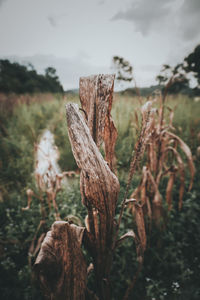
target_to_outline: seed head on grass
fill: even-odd
[[[133,153],[131,161],[130,166],[128,181],[126,189],[126,198],[128,193],[130,187],[131,181],[135,172],[138,163],[143,155],[145,150],[146,144],[151,133],[151,129],[154,118],[153,118],[155,110],[153,109],[152,108],[152,103],[153,102],[149,101],[143,105],[141,109],[142,115],[142,126],[138,140],[136,143],[134,152]]]

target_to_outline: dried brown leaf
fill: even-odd
[[[88,211],[89,226],[91,234],[95,237],[97,231],[95,228],[93,209],[98,210],[99,228],[100,243],[101,251],[107,251],[108,243],[112,243],[112,238],[116,205],[117,198],[119,190],[119,183],[117,178],[111,171],[107,163],[103,158],[90,133],[90,131],[84,120],[82,115],[79,111],[77,105],[68,103],[67,108],[67,118],[69,138],[72,146],[72,150],[78,166],[81,170],[80,181],[80,186],[83,204],[87,207]]]
[[[106,162],[103,158],[92,138],[89,129],[86,124],[83,118],[78,109],[77,105],[69,103],[66,108],[67,108],[67,115],[68,131],[73,153],[75,158],[78,165],[81,170],[81,182],[82,196],[86,207],[89,203],[100,212],[107,212],[112,218],[114,215],[116,204],[117,197],[119,189],[119,183],[117,178],[111,171]]]
[[[100,239],[99,238],[99,223],[98,225],[99,221],[98,216],[98,211],[94,209],[93,212],[94,227],[96,240]]]
[[[142,176],[143,174],[142,180],[140,192],[141,194],[141,202],[143,206],[146,202],[146,185],[148,176],[148,172],[146,167],[144,166],[143,168],[143,172]]]
[[[149,218],[150,222],[152,218],[152,211],[150,202],[149,197],[146,197],[146,202],[147,210],[147,214]]]
[[[89,219],[88,215],[86,215],[85,219],[84,222],[85,220],[85,225],[88,232],[90,232],[90,228]]]
[[[113,94],[114,81],[115,75],[94,75],[96,76],[84,77],[80,78],[80,99],[82,106],[82,108],[85,113],[85,117],[92,136],[95,142],[99,148],[103,141],[105,146],[105,159],[108,163],[111,170],[115,170],[116,160],[114,151],[117,137],[117,130],[115,126],[111,117],[111,110],[112,106]]]
[[[183,208],[182,207],[183,196],[184,192],[185,184],[185,177],[184,164],[182,159],[180,155],[177,151],[177,150],[172,147],[168,147],[167,150],[169,150],[173,152],[175,156],[178,163],[178,170],[180,174],[180,181],[179,198],[179,209]]]
[[[106,117],[105,124],[104,135],[105,153],[105,159],[108,163],[111,170],[114,171],[115,171],[116,162],[115,151],[115,146],[117,138],[117,130],[112,119],[110,115],[107,115]]]
[[[163,215],[162,200],[162,198],[159,191],[158,185],[155,180],[150,171],[148,169],[148,176],[150,180],[151,185],[154,191],[154,196],[152,201],[152,205],[153,217],[156,223],[159,224],[160,221]]]
[[[160,194],[159,191],[156,191],[152,202],[153,204],[153,217],[157,225],[158,224],[159,224],[163,216],[162,199]]]
[[[143,254],[146,248],[146,233],[144,219],[143,211],[142,206],[136,203],[134,203],[135,209],[135,217],[137,228],[138,234],[142,249],[143,252]]]
[[[117,247],[121,244],[128,238],[134,238],[132,239],[137,240],[137,244],[139,241],[136,235],[133,230],[128,231],[125,235],[124,233],[123,237],[122,235],[118,241],[117,239],[116,246]]]
[[[192,154],[190,149],[186,143],[176,135],[170,132],[166,132],[167,134],[168,135],[174,139],[177,140],[182,150],[185,154],[187,158],[190,171],[191,177],[189,188],[189,192],[191,189],[193,184],[195,172],[195,167],[193,161]]]
[[[154,140],[150,140],[152,141],[148,144],[148,155],[150,168],[151,172],[155,172],[156,170],[157,163],[157,159],[155,150],[154,145]]]
[[[92,136],[94,140],[98,147],[100,146],[103,141],[104,132],[105,124],[105,120],[108,113],[109,108],[110,104],[112,107],[112,96],[113,92],[114,82],[115,75],[96,75],[92,76],[86,77],[81,77],[79,83],[80,99],[82,107],[86,114],[86,120]]]
[[[53,300],[70,300],[85,299],[87,268],[81,248],[84,231],[85,229],[69,223],[61,221],[53,223],[51,230],[47,234],[43,242],[38,256],[34,266],[34,269],[41,286],[44,291],[46,296]]]
[[[139,185],[132,193],[130,197],[132,199],[136,198],[137,199],[139,195],[141,189],[141,185]]]
[[[169,178],[166,190],[166,199],[168,206],[168,210],[171,210],[172,208],[172,193],[175,177],[175,173],[173,172],[171,172]]]
[[[142,115],[142,127],[138,140],[135,145],[135,150],[131,159],[130,168],[129,172],[128,181],[125,194],[125,198],[126,198],[129,190],[131,181],[136,170],[137,165],[140,159],[144,153],[146,145],[148,140],[153,119],[151,112],[151,109],[152,103],[150,100],[143,105],[141,109]]]

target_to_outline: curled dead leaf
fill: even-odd
[[[173,172],[171,172],[169,178],[166,190],[166,199],[168,206],[168,210],[171,210],[172,208],[172,193],[175,177],[175,173]]]
[[[192,154],[190,149],[186,143],[176,135],[172,133],[167,131],[166,133],[171,137],[177,140],[180,146],[180,147],[185,154],[187,158],[188,162],[188,165],[190,170],[191,178],[189,188],[189,192],[191,189],[193,184],[195,172],[195,167],[193,161]]]
[[[182,207],[183,196],[184,192],[185,184],[185,177],[184,164],[182,159],[180,155],[175,148],[171,147],[169,147],[165,150],[167,151],[169,150],[173,152],[175,156],[178,163],[178,170],[180,174],[180,181],[179,198],[179,209],[183,208]],[[170,196],[170,190],[170,186],[168,186],[168,192]],[[171,180],[170,184],[172,185],[173,180],[171,178]],[[171,190],[172,188],[174,186],[171,186]]]
[[[137,203],[134,203],[135,209],[135,217],[137,228],[137,230],[139,238],[143,253],[145,253],[144,252],[146,248],[146,233],[144,219],[143,211],[142,206]]]
[[[51,231],[48,232],[42,244],[41,249],[34,265],[34,271],[43,290],[46,296],[51,298],[53,300],[76,300],[78,299],[83,300],[85,299],[87,268],[81,248],[82,241],[85,228],[62,221],[56,221],[52,226]]]

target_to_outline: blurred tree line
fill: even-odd
[[[61,93],[64,91],[62,86],[57,75],[56,76],[56,71],[53,67],[49,67],[45,69],[45,75],[39,74],[30,63],[28,66],[21,65],[15,62],[13,63],[6,59],[7,60],[0,60],[0,92],[7,93],[14,93],[18,94],[29,93],[46,92],[57,93]]]
[[[189,94],[200,95],[200,45],[197,45],[193,51],[189,55],[184,58],[183,62],[179,63],[174,67],[169,66],[171,65],[165,64],[163,65],[160,73],[156,78],[157,82],[158,80],[159,85],[164,85],[168,82],[170,78],[174,78],[174,79],[172,83],[169,87],[169,93],[174,94],[182,92],[182,93]],[[190,82],[192,78],[194,87],[192,90],[190,87]]]
[[[174,67],[167,64],[163,65],[159,75],[156,78],[158,85],[147,88],[141,88],[139,93],[143,96],[150,94],[155,88],[164,89],[164,87],[167,83],[171,79],[170,85],[168,85],[168,93],[172,94],[176,94],[180,93],[189,95],[191,96],[200,95],[200,45],[197,45],[193,51],[188,56],[184,58],[183,62],[178,64]],[[137,87],[134,76],[133,69],[130,62],[119,56],[113,56],[112,61],[113,65],[116,71],[116,77],[117,81],[122,82],[134,82],[135,86],[135,90]],[[127,91],[133,93],[132,89],[127,89]],[[191,88],[191,79],[193,82],[193,88]],[[136,89],[135,95],[138,93]]]

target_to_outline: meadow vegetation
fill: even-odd
[[[64,97],[60,95],[27,96],[21,97],[12,95],[8,96],[1,95],[0,102],[0,170],[1,174],[0,183],[0,279],[0,292],[3,299],[42,299],[40,292],[32,283],[31,270],[28,255],[30,245],[41,217],[40,212],[40,204],[37,198],[33,198],[30,209],[22,212],[27,203],[26,189],[37,190],[34,174],[34,148],[44,130],[49,129],[55,136],[55,142],[60,152],[59,165],[63,171],[78,170],[72,154],[70,143],[68,138],[65,111],[65,104],[69,102],[75,102],[79,104],[79,97],[74,95]],[[166,100],[166,105],[174,110],[174,133],[181,137],[189,146],[192,152],[196,171],[193,187],[191,191],[187,190],[190,181],[188,169],[185,183],[186,191],[183,197],[182,211],[178,211],[180,180],[176,180],[173,190],[173,209],[169,212],[166,205],[164,214],[165,222],[164,228],[153,227],[147,238],[147,247],[144,258],[143,268],[138,278],[130,299],[200,299],[199,279],[200,263],[200,243],[199,239],[200,231],[200,206],[199,202],[200,194],[200,184],[198,178],[200,166],[200,105],[191,97],[180,95],[175,97],[171,95]],[[139,101],[137,97],[130,97],[119,93],[114,95],[112,115],[119,134],[116,145],[117,171],[120,182],[120,197],[119,197],[116,217],[119,216],[120,206],[126,187],[131,156],[139,134],[135,113],[140,110],[141,105],[145,103],[146,99]],[[116,250],[112,272],[113,290],[113,299],[122,299],[129,280],[137,269],[136,253],[132,242],[128,241]],[[70,187],[59,192],[56,199],[62,220],[67,220],[67,216],[76,216],[75,223],[84,224],[86,211],[82,203],[78,184],[76,180]],[[119,231],[124,233],[125,229],[132,229],[135,225],[131,211],[128,207],[124,213]],[[145,156],[141,161],[131,184],[132,192],[141,181],[142,167],[145,162]],[[55,218],[53,209],[48,215],[46,222],[49,229]],[[164,200],[167,180],[163,180],[160,191]],[[92,287],[94,278],[90,276],[88,285]],[[186,165],[187,157],[182,153]],[[31,262],[34,262],[35,257],[31,257]]]

